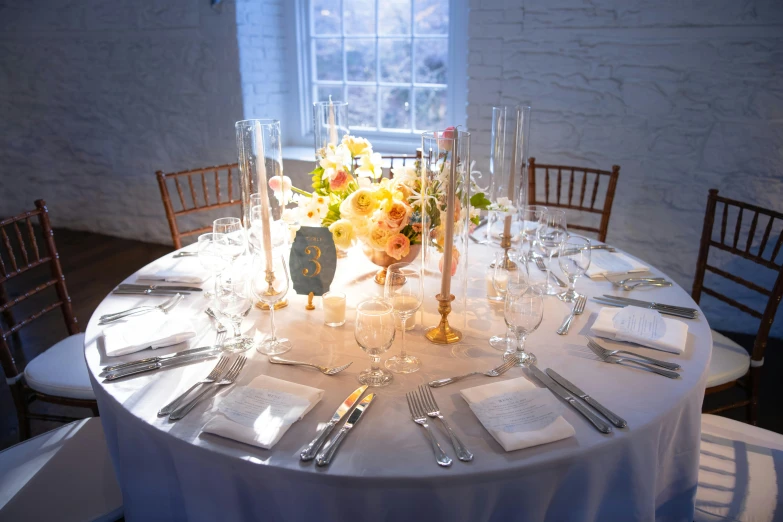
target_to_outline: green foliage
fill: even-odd
[[[471,206],[477,209],[482,210],[487,210],[491,204],[491,200],[487,199],[484,193],[477,193],[470,198],[470,202]]]

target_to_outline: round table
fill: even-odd
[[[353,339],[353,310],[358,302],[383,291],[371,278],[377,270],[357,248],[340,260],[332,287],[348,294],[348,321],[340,328],[325,327],[319,298],[316,311],[305,311],[306,297],[289,292],[289,306],[277,312],[278,334],[290,338],[294,348],[283,357],[331,365],[353,362],[353,366],[333,377],[301,367],[274,365],[253,349],[245,353],[249,359],[237,383],[243,385],[262,374],[326,390],[322,400],[301,420],[295,423],[270,451],[200,432],[226,392],[200,404],[184,419],[175,423],[156,416],[157,409],[211,370],[214,360],[134,376],[110,383],[98,377],[101,366],[150,356],[148,351],[110,359],[103,350],[98,316],[144,302],[160,301],[166,298],[109,295],[96,310],[87,327],[85,354],[110,451],[123,493],[127,521],[178,520],[471,520],[692,520],[699,456],[700,414],[712,344],[709,325],[703,316],[690,322],[686,351],[680,356],[637,347],[631,350],[679,363],[683,369],[678,380],[599,361],[586,347],[585,337],[601,305],[591,300],[566,337],[554,333],[571,306],[553,297],[546,298],[544,321],[527,342],[541,369],[552,367],[627,420],[629,427],[604,436],[569,406],[563,416],[576,429],[574,438],[507,453],[478,422],[459,390],[488,383],[491,379],[478,376],[433,391],[441,410],[475,458],[470,464],[458,461],[444,431],[433,425],[443,448],[455,459],[450,469],[437,466],[422,428],[411,421],[404,394],[430,380],[498,366],[502,355],[487,344],[488,336],[505,331],[501,306],[485,299],[485,275],[494,247],[473,244],[470,248],[469,314],[463,342],[449,346],[430,344],[423,336],[423,327],[436,324],[436,300],[428,296],[415,328],[407,334],[408,351],[422,359],[423,367],[417,374],[395,375],[392,385],[376,389],[377,398],[327,468],[301,462],[297,454],[349,393],[358,387],[356,376],[370,361]],[[634,298],[697,307],[682,287],[634,290]],[[207,300],[194,292],[180,306],[179,312],[203,316],[204,338],[197,341],[200,346],[214,337],[203,309]],[[608,281],[580,278],[576,289],[589,295],[619,294]],[[269,328],[268,313],[254,309],[249,317],[261,331]],[[513,368],[498,380],[525,376],[538,386],[542,385],[522,368]],[[160,355],[183,349],[182,345],[155,351]],[[531,265],[531,276],[541,277],[536,268]],[[387,355],[399,351],[397,340]]]

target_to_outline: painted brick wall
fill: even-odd
[[[707,191],[717,187],[722,194],[783,212],[783,4],[772,0],[746,2],[701,0],[685,3],[676,1],[574,0],[471,0],[468,81],[468,125],[473,135],[473,156],[481,161],[482,151],[488,151],[491,106],[531,100],[533,108],[531,154],[541,163],[575,164],[608,169],[615,163],[622,167],[607,240],[653,263],[689,290],[696,260]],[[710,320],[721,328],[738,331],[751,329],[756,322],[707,296],[703,301]],[[753,292],[742,292],[744,302],[764,306]],[[776,334],[783,335],[783,320],[776,321]],[[753,280],[763,276],[758,269],[747,275]]]

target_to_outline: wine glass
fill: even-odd
[[[525,244],[528,244],[528,254],[532,253],[536,239],[537,230],[543,213],[547,211],[547,207],[539,205],[527,205],[519,210],[519,217],[521,224],[521,236],[522,244],[519,250],[524,250]]]
[[[401,350],[399,355],[389,358],[385,364],[386,368],[396,373],[412,373],[417,371],[422,367],[419,359],[406,353],[405,347],[407,320],[412,317],[422,304],[423,296],[423,289],[420,269],[409,263],[396,263],[388,267],[384,289],[384,297],[387,303],[391,305],[394,313],[400,320],[402,325],[401,336]]]
[[[504,360],[517,359],[517,366],[527,366],[536,364],[536,358],[534,354],[525,351],[524,343],[527,337],[538,328],[542,321],[544,308],[543,293],[538,286],[528,286],[524,292],[517,293],[510,291],[506,293],[504,313],[505,322],[517,339],[516,351],[509,351],[504,354]]]
[[[552,256],[556,252],[560,245],[567,235],[565,211],[560,210],[548,210],[543,212],[536,233],[536,235],[539,245],[548,257],[547,272],[547,277],[545,289],[545,295],[556,295],[560,293],[557,287],[551,284],[551,272]]]
[[[288,339],[278,339],[276,335],[275,317],[275,304],[284,298],[289,289],[289,279],[288,268],[283,255],[273,255],[255,254],[252,261],[251,286],[252,296],[269,306],[271,327],[271,336],[255,348],[258,352],[267,355],[275,355],[285,353],[291,349],[291,345]]]
[[[575,286],[576,280],[586,272],[590,265],[591,261],[591,255],[590,240],[581,236],[569,235],[569,237],[562,242],[558,255],[558,259],[559,265],[563,273],[567,276],[569,283],[569,287],[567,291],[558,295],[561,300],[567,302],[574,302],[579,295],[575,290]]]
[[[223,240],[223,234],[207,233],[198,236],[197,246],[198,258],[201,265],[213,275],[214,292],[204,292],[204,296],[208,298],[214,297],[217,293],[217,275],[228,267],[229,261],[218,244]]]
[[[492,282],[496,293],[502,297],[504,302],[506,294],[510,291],[517,293],[524,292],[528,284],[528,268],[525,255],[520,252],[509,251],[508,256],[509,263],[505,264],[505,252],[496,252],[493,266],[493,275]],[[489,340],[490,345],[496,349],[505,351],[511,349],[515,340],[507,326],[506,332],[503,336],[497,335],[492,336]]]
[[[225,341],[221,347],[223,351],[233,353],[244,352],[253,346],[253,340],[242,334],[241,329],[242,320],[246,316],[253,304],[252,296],[250,292],[250,286],[248,266],[244,265],[236,265],[223,271],[217,278],[215,305],[222,315],[229,319],[233,328],[233,337]]]
[[[213,221],[213,233],[219,234],[223,235],[218,244],[228,258],[234,261],[245,252],[247,242],[244,228],[239,218],[233,217],[226,217],[217,219]]]
[[[379,367],[380,355],[388,350],[393,343],[395,336],[395,326],[393,308],[388,302],[376,299],[361,302],[356,309],[355,330],[355,338],[357,343],[371,358],[371,367],[361,372],[358,379],[360,383],[373,387],[385,386],[392,382],[394,374]]]

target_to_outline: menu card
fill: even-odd
[[[663,338],[666,333],[666,324],[658,311],[646,308],[629,306],[621,309],[613,318],[612,322],[617,331],[615,335],[616,340],[633,342],[641,344],[645,344],[650,341],[655,341]]]
[[[260,388],[249,388],[244,386],[235,389],[219,404],[218,410],[234,422],[250,427],[255,427],[261,424],[278,428],[284,425],[291,425],[301,417],[310,405],[310,401],[302,397],[284,392]]]
[[[527,390],[518,390],[491,397],[477,403],[471,403],[470,407],[487,430],[514,433],[539,430],[553,423],[562,413],[562,406],[547,389],[536,388]]]

